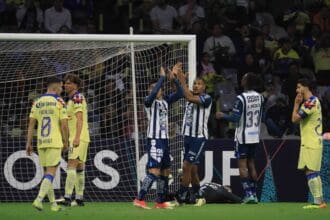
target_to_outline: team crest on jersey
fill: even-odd
[[[77,93],[73,96],[72,100],[74,104],[81,104],[83,102],[84,98],[82,94],[81,93]]]
[[[315,105],[316,107],[316,101],[317,101],[316,97],[313,96],[311,97],[306,101],[304,103],[304,107],[308,109],[312,109]]]

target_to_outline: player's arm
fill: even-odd
[[[200,101],[200,96],[196,95],[195,95],[190,91],[188,86],[186,82],[186,77],[184,73],[183,73],[182,70],[179,71],[175,73],[177,76],[181,85],[183,90],[183,94],[186,99],[190,102],[197,104],[202,104],[201,99]]]
[[[60,122],[62,138],[63,146],[63,151],[67,151],[69,143],[69,131],[68,124],[68,120],[67,118],[65,119],[61,119]]]
[[[305,115],[303,110],[300,110],[300,106],[302,102],[303,98],[302,98],[301,94],[297,94],[295,99],[294,106],[293,110],[292,115],[291,121],[294,123],[298,123],[302,120]]]
[[[217,119],[221,119],[222,118],[226,120],[234,123],[238,123],[240,120],[242,113],[243,109],[243,105],[241,100],[238,97],[235,101],[232,112],[229,114],[228,114],[221,112],[216,112],[216,117]]]
[[[78,111],[80,112],[76,112],[75,115],[77,120],[76,123],[76,132],[75,137],[73,141],[73,147],[78,147],[80,143],[80,136],[82,131],[83,123],[83,115],[82,111]]]
[[[170,94],[166,99],[166,101],[170,104],[175,102],[181,98],[183,97],[183,90],[178,79],[174,76],[176,75],[171,71],[169,71],[170,78],[169,76],[169,78],[174,82],[176,89],[175,87],[175,92]]]
[[[163,84],[163,83],[165,79],[165,71],[163,67],[161,67],[160,72],[160,77],[155,86],[150,93],[145,99],[145,106],[150,107],[153,102],[154,101],[156,97],[158,92]]]
[[[33,137],[33,133],[36,123],[37,122],[35,118],[30,117],[29,122],[27,136],[26,151],[27,155],[29,155],[30,156],[33,151],[32,142]]]

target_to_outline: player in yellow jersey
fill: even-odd
[[[65,103],[59,96],[62,91],[63,84],[61,80],[55,77],[49,77],[47,84],[47,92],[35,101],[31,110],[28,131],[26,147],[26,151],[28,155],[31,155],[33,151],[32,143],[34,126],[37,124],[37,145],[40,164],[44,169],[45,174],[41,184],[39,192],[37,197],[32,204],[35,208],[41,211],[43,208],[42,202],[45,196],[47,195],[50,202],[52,203],[51,208],[52,211],[59,211],[60,207],[56,204],[54,196],[54,191],[52,183],[55,176],[57,167],[60,163],[62,150],[68,149],[68,124],[67,120],[68,118]]]
[[[326,208],[326,205],[323,199],[322,182],[319,174],[321,167],[323,143],[322,140],[322,114],[320,102],[317,97],[312,94],[315,88],[314,82],[307,79],[300,79],[298,81],[296,90],[297,94],[292,115],[292,122],[296,123],[300,122],[301,143],[298,168],[304,171],[306,175],[310,191],[312,194],[314,199],[314,203],[303,207],[304,209],[319,208]]]
[[[88,127],[88,122],[87,105],[85,97],[78,90],[80,86],[81,82],[80,78],[73,74],[69,74],[64,77],[64,85],[65,91],[69,97],[69,101],[67,103],[68,121],[70,134],[69,139],[70,144],[68,158],[67,176],[65,186],[64,205],[71,206],[71,201],[72,197],[73,189],[75,189],[75,200],[78,206],[84,206],[83,197],[84,190],[85,184],[85,164],[87,156],[88,147],[90,140],[89,132]]]

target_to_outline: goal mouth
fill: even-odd
[[[193,80],[195,72],[191,64],[194,57],[190,53],[195,51],[194,38],[190,36],[158,36],[157,40],[147,36],[143,41],[143,36],[128,36],[82,35],[20,35],[0,34],[0,111],[1,141],[0,161],[2,172],[0,172],[1,190],[0,201],[32,201],[37,193],[38,186],[43,176],[43,171],[39,164],[35,141],[33,157],[28,157],[25,153],[25,142],[30,110],[33,102],[42,94],[46,92],[45,83],[48,77],[55,76],[62,78],[69,73],[77,74],[83,81],[80,90],[86,98],[88,106],[88,121],[91,140],[86,165],[86,185],[84,198],[88,201],[129,201],[133,199],[145,174],[145,166],[147,161],[146,148],[146,138],[147,122],[144,107],[144,98],[148,93],[148,86],[151,79],[158,78],[160,67],[171,68],[178,61],[182,62],[184,71],[189,73]],[[178,185],[177,171],[181,166],[182,158],[183,140],[180,134],[180,129],[183,116],[184,100],[182,99],[169,108],[170,149],[172,160],[172,174],[173,178],[170,182],[171,190],[177,189]],[[63,196],[66,173],[67,155],[63,155],[62,159],[53,183],[57,197]],[[169,94],[172,90],[170,81],[166,80],[164,87],[165,94]],[[153,191],[148,199],[152,199],[156,193]],[[67,93],[61,95],[67,100]]]

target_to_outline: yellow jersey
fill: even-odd
[[[313,96],[312,96],[302,104],[299,110],[299,114],[302,119],[300,123],[301,142],[301,146],[304,147],[315,149],[319,149],[323,147],[322,138],[322,115],[321,106],[320,102],[317,97]]]
[[[67,105],[68,119],[69,117],[68,123],[70,136],[69,134],[69,141],[72,142],[75,137],[76,133],[76,126],[77,120],[76,113],[78,112],[82,112],[83,118],[83,123],[80,138],[81,141],[90,142],[90,139],[88,125],[88,112],[86,100],[84,96],[80,92],[76,92],[68,102]]]
[[[62,98],[54,94],[44,94],[35,101],[32,107],[31,112],[29,117],[36,119],[38,124],[37,131],[37,147],[41,149],[42,148],[62,148],[63,146],[61,130],[60,124],[60,120],[68,119],[66,105]]]

